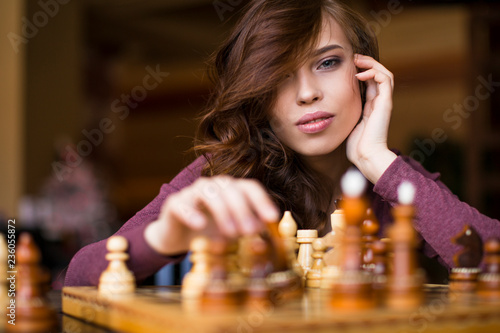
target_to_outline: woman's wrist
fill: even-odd
[[[377,182],[390,165],[392,164],[397,157],[395,153],[388,149],[384,149],[373,153],[368,156],[360,158],[356,165],[363,174],[372,184],[376,184]]]

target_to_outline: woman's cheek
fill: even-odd
[[[283,122],[276,116],[276,112],[271,112],[271,115],[269,121],[270,126],[274,133],[279,137],[279,133],[280,133],[283,131],[284,127]]]

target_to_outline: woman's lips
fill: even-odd
[[[303,116],[298,120],[296,124],[299,130],[304,133],[309,134],[317,133],[322,131],[328,127],[333,121],[334,115],[323,111],[317,111],[319,112],[309,113]]]

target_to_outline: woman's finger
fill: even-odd
[[[258,232],[262,223],[260,222],[254,212],[248,199],[243,190],[236,183],[235,186],[231,186],[229,187],[221,193],[228,210],[231,215],[239,234],[252,234]]]
[[[357,76],[357,78],[361,81],[365,81],[366,85],[366,93],[365,91],[366,97],[366,102],[369,103],[373,101],[377,95],[378,93],[378,84],[370,77],[365,74],[366,75],[361,77]]]
[[[197,183],[195,188],[193,189],[195,201],[209,214],[217,226],[223,234],[229,237],[235,237],[238,233],[236,222],[233,217],[226,201],[226,199],[222,192],[228,189],[222,186],[212,179],[205,179]]]
[[[380,63],[371,57],[357,54],[356,56],[355,54],[355,63],[356,67],[363,69],[373,69],[377,70],[386,75],[390,79],[391,85],[393,88],[394,86],[394,76],[392,72],[391,72],[385,67]]]
[[[262,185],[258,181],[252,180],[246,180],[241,184],[245,187],[244,193],[250,203],[252,208],[260,219],[264,222],[276,222],[279,218],[279,211]]]
[[[367,100],[373,100],[376,96],[380,96],[383,98],[390,99],[392,100],[393,87],[391,83],[391,78],[386,75],[386,74],[374,69],[370,69],[364,72],[356,74],[356,76],[359,80],[367,82],[367,90],[366,94],[367,96]]]
[[[371,79],[373,79],[376,83],[380,84],[384,84],[386,83],[390,85],[391,89],[393,88],[393,80],[392,76],[390,76],[385,72],[380,71],[377,69],[372,68],[362,72],[355,74],[355,75],[359,80],[363,81],[367,81]]]
[[[175,221],[195,230],[216,228],[224,235],[230,237],[245,234],[253,234],[259,232],[263,227],[263,222],[276,222],[279,218],[279,211],[262,185],[257,181],[246,179],[236,179],[226,176],[218,176],[209,178],[200,178],[192,185],[170,196],[167,200],[162,210],[162,215],[171,217]]]
[[[192,199],[188,201],[184,199],[185,195],[182,191],[171,195],[167,200],[165,204],[162,208],[162,214],[163,216],[167,215],[187,226],[192,229],[199,230],[207,226],[207,220],[204,214],[200,211],[196,207]]]

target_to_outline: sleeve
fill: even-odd
[[[187,167],[180,173],[168,184],[163,185],[157,197],[143,209],[137,213],[120,228],[114,235],[120,235],[128,239],[129,245],[129,252],[130,257],[127,263],[128,267],[133,271],[137,281],[141,281],[153,274],[166,264],[178,262],[184,258],[185,254],[180,254],[173,256],[166,256],[159,254],[148,245],[144,237],[144,232],[147,225],[158,217],[163,203],[170,194],[174,193],[191,184],[200,176],[202,167],[204,162],[204,158],[200,157]],[[105,258],[107,252],[106,247],[107,238],[98,242],[87,245],[75,254],[70,263],[66,272],[65,283],[66,286],[79,286],[98,285],[99,279],[101,272],[105,270],[108,264]]]
[[[447,267],[453,267],[453,255],[458,252],[461,248],[451,242],[451,239],[463,229],[464,225],[468,224],[475,228],[484,241],[492,237],[500,237],[500,221],[482,215],[478,210],[459,200],[439,179],[439,173],[430,173],[414,160],[404,156],[398,156],[394,162],[387,169],[374,187],[374,192],[379,195],[393,207],[397,202],[397,188],[402,181],[409,181],[415,185],[416,189],[415,201],[416,213],[414,224],[416,230],[424,240],[423,250],[426,255],[432,257],[438,256],[439,261]]]

